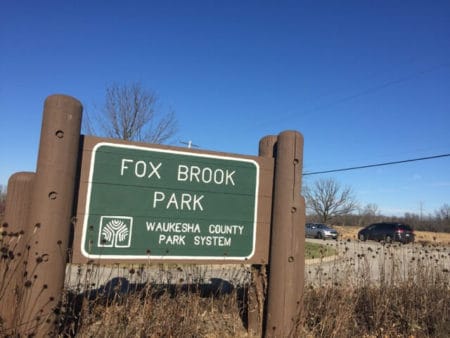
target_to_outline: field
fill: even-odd
[[[209,270],[217,267],[157,266],[144,266],[137,268],[119,267],[124,276],[104,285],[97,285],[96,273],[105,267],[92,266],[80,266],[64,292],[64,301],[60,310],[59,337],[66,337],[257,337],[249,334],[246,329],[246,298],[248,287],[248,266],[235,266],[213,280],[208,277]],[[332,282],[306,283],[303,298],[303,306],[296,319],[297,327],[293,337],[450,337],[450,275],[448,263],[450,247],[441,245],[449,242],[450,235],[416,232],[418,245],[393,246],[369,243],[368,248],[379,247],[373,255],[384,252],[387,260],[398,262],[404,257],[404,250],[417,249],[415,256],[402,263],[412,267],[400,282],[383,275],[379,284],[374,284],[363,275],[347,275],[349,282],[328,277]],[[326,241],[327,245],[347,245],[349,239],[355,238],[358,228],[336,227],[342,235],[341,241]],[[353,253],[341,268],[349,272],[355,263],[360,265],[363,272],[367,261],[363,255]],[[330,249],[317,248],[308,255],[327,255]],[[3,275],[0,280],[0,305],[7,277]],[[5,271],[8,264],[14,263],[6,257],[2,257],[1,271]],[[0,337],[13,333],[3,327],[0,320]],[[394,275],[400,271],[398,264],[392,264],[390,272]],[[155,278],[147,278],[151,271],[156,271]],[[313,267],[322,270],[321,264]],[[431,255],[432,251],[439,254]]]
[[[308,260],[318,258],[324,258],[328,256],[331,256],[336,254],[336,250],[330,246],[327,245],[325,246],[321,244],[312,243],[306,242],[305,245],[305,259]]]

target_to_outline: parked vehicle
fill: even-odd
[[[323,239],[331,238],[336,240],[338,236],[338,232],[334,229],[324,224],[320,223],[306,223],[305,228],[305,236],[308,237]]]
[[[372,224],[362,229],[358,233],[358,239],[362,241],[369,240],[382,241],[389,242],[396,241],[404,243],[414,242],[415,237],[413,229],[408,225],[400,223],[392,222],[381,222]]]

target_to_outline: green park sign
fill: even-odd
[[[295,329],[292,319],[297,316],[304,286],[304,246],[305,202],[301,194],[303,151],[303,137],[297,131],[285,131],[277,135],[268,135],[259,140],[259,156],[227,154],[101,138],[80,134],[82,107],[79,101],[67,95],[52,95],[45,100],[36,173],[18,172],[9,178],[7,202],[2,229],[10,246],[26,249],[37,259],[28,259],[28,265],[6,270],[8,278],[0,313],[10,334],[45,336],[56,330],[57,316],[42,316],[42,312],[51,314],[61,301],[66,275],[66,264],[87,264],[123,264],[132,271],[130,264],[178,262],[198,264],[241,264],[261,266],[251,268],[251,281],[246,294],[248,313],[248,331],[261,335],[286,336]],[[35,276],[26,291],[21,292],[26,271]],[[260,285],[268,285],[264,303],[259,301]],[[18,233],[24,234],[26,241],[15,238]],[[118,274],[113,272],[107,280]]]
[[[253,256],[255,248],[258,200],[259,164],[251,159],[170,149],[104,142],[95,145],[91,156],[81,243],[81,254],[87,258],[120,259],[217,259],[246,260]]]

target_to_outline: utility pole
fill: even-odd
[[[420,221],[422,221],[423,217],[424,202],[422,201],[419,202],[420,214]]]
[[[178,141],[181,143],[187,145],[187,146],[189,149],[193,147],[198,148],[199,148],[199,146],[195,144],[193,144],[191,140],[190,140],[186,142],[184,141]]]

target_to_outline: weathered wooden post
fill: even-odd
[[[267,286],[266,265],[252,265],[251,270],[251,283],[248,294],[248,330],[251,336],[261,336],[262,334],[264,313],[264,306]],[[272,158],[274,157],[274,151],[277,140],[277,136],[270,135],[262,138],[259,144],[259,156],[263,157]]]
[[[35,174],[30,172],[20,172],[12,175],[9,179],[8,183],[6,204],[4,221],[2,225],[2,238],[3,244],[2,249],[4,249],[0,274],[1,281],[0,294],[0,316],[3,321],[3,325],[6,334],[13,336],[17,333],[15,331],[20,319],[20,306],[23,293],[25,268],[24,263],[27,259],[28,250],[26,248],[26,237],[29,233],[31,229],[29,225],[28,220],[34,178]]]
[[[29,222],[33,228],[33,233],[30,238],[29,257],[26,268],[26,278],[24,296],[24,312],[22,318],[23,326],[20,331],[24,335],[53,335],[60,304],[62,290],[63,290],[74,195],[81,124],[82,106],[79,101],[71,97],[63,95],[52,95],[45,100],[36,175],[31,202]]]
[[[272,222],[270,252],[269,279],[265,331],[265,335],[269,337],[287,337],[294,336],[297,316],[301,307],[302,293],[304,282],[304,228],[305,216],[304,201],[301,196],[301,185],[303,154],[303,137],[296,131],[285,131],[278,135],[276,146]]]

